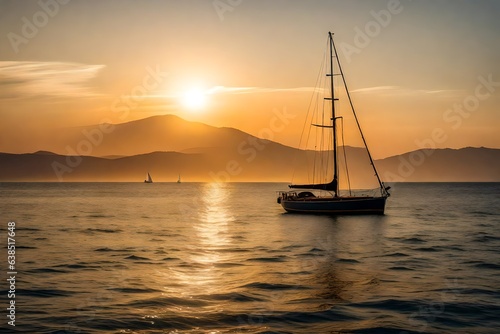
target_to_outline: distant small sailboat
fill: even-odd
[[[330,140],[332,145],[333,157],[331,164],[325,164],[326,167],[333,169],[330,181],[326,181],[309,184],[291,184],[288,188],[297,189],[320,190],[330,193],[327,195],[317,195],[310,191],[280,191],[277,201],[287,212],[296,213],[337,215],[338,214],[384,214],[385,205],[387,199],[390,195],[388,191],[390,187],[385,186],[380,178],[370,153],[367,146],[365,138],[361,130],[347,87],[334,44],[332,33],[328,34],[330,72],[325,75],[330,78],[329,83],[330,96],[324,97],[324,101],[330,101],[330,114],[328,118],[331,124],[310,124],[314,127],[331,130]],[[334,76],[341,76],[357,127],[359,131],[380,190],[380,194],[373,196],[363,196],[341,195],[339,187],[339,170],[337,134],[337,121],[344,118],[336,116],[336,102],[340,99],[335,95],[334,82]],[[338,73],[334,73],[334,65],[333,59],[336,59],[338,66]],[[349,174],[347,171],[347,178],[349,181]]]
[[[181,178],[180,173],[178,177],[177,183],[181,183]]]
[[[149,172],[147,173],[147,177],[144,181],[144,183],[153,183],[153,181]]]

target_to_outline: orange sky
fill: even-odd
[[[61,0],[21,1],[0,2],[0,30],[4,36],[0,41],[0,151],[21,153],[43,149],[36,135],[67,127],[99,123],[104,119],[119,123],[154,115],[170,113],[216,126],[229,126],[257,135],[264,135],[278,114],[285,118],[285,127],[275,127],[272,139],[297,148],[311,95],[325,51],[327,32],[333,30],[348,83],[367,138],[375,157],[379,158],[416,149],[423,146],[452,147],[477,146],[500,147],[498,106],[500,101],[500,46],[498,42],[500,3],[493,1],[363,1],[176,1],[65,1]],[[197,109],[182,104],[182,96],[193,88],[206,93],[205,101]]]

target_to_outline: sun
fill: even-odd
[[[205,107],[207,102],[207,95],[205,91],[199,88],[193,88],[189,90],[188,90],[182,94],[181,98],[181,102],[183,106],[191,110],[199,110]]]

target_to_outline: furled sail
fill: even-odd
[[[335,179],[330,182],[331,183],[315,184],[293,185],[289,185],[289,188],[298,189],[318,189],[337,192],[337,180]]]

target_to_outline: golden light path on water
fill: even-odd
[[[231,240],[228,236],[229,225],[235,219],[229,212],[227,204],[230,200],[230,192],[226,185],[215,183],[208,183],[203,185],[196,209],[191,222],[192,235],[189,244],[184,245],[187,251],[186,265],[170,271],[168,280],[177,282],[176,286],[180,287],[176,292],[184,296],[209,295],[224,290],[222,283],[224,279],[222,271],[216,268],[217,264],[228,261],[230,256],[219,251],[230,246]]]
[[[228,225],[235,219],[230,214],[228,210],[227,205],[230,199],[230,194],[226,186],[216,183],[207,183],[204,187],[199,214],[199,218],[193,227],[195,231],[195,242],[192,246],[196,247],[191,253],[191,261],[196,264],[200,264],[204,266],[198,270],[195,278],[189,277],[189,284],[201,289],[200,293],[213,293],[220,290],[220,271],[218,274],[214,266],[219,263],[225,261],[228,257],[219,252],[218,250],[227,248],[230,243],[228,236]]]

